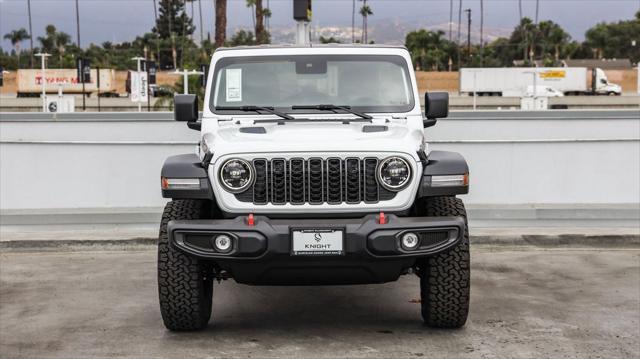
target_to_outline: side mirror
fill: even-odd
[[[426,120],[422,121],[425,128],[435,125],[438,118],[445,118],[448,116],[449,104],[449,94],[446,92],[427,92],[425,95],[425,110]]]
[[[174,95],[174,118],[176,121],[193,122],[197,122],[199,114],[198,111],[198,99],[196,95],[186,94],[180,95]]]

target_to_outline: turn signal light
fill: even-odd
[[[161,177],[161,185],[162,189],[200,189],[200,180],[197,178],[171,178]]]
[[[431,183],[431,187],[437,187],[460,186],[469,186],[469,175],[470,174],[466,173],[462,175],[452,175],[432,176]]]

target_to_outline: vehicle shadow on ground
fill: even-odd
[[[325,336],[358,331],[385,334],[393,334],[399,332],[416,332],[423,333],[431,329],[423,325],[420,312],[418,277],[404,278],[398,282],[380,285],[294,287],[256,287],[240,285],[233,283],[224,283],[214,291],[214,302],[212,319],[205,331],[195,332],[197,337],[220,333],[226,336],[242,336],[250,339],[252,335],[267,331],[272,332],[286,331],[292,334]],[[171,336],[177,339],[182,336]]]

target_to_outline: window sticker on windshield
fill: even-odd
[[[226,102],[238,102],[242,101],[242,69],[226,69]]]

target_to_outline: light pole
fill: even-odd
[[[186,70],[181,71],[175,70],[177,71],[172,72],[172,74],[179,75],[183,75],[183,94],[188,94],[188,76],[203,75],[204,73],[199,71],[193,70],[190,71],[185,69]]]
[[[46,61],[46,57],[52,56],[50,54],[46,53],[39,53],[34,56],[36,56],[41,58],[41,73],[42,95],[42,106],[43,112],[46,112],[46,78],[45,73]]]
[[[470,32],[471,24],[471,9],[466,9],[465,11],[467,14],[467,52],[468,60],[467,58],[468,63],[470,63],[471,53],[471,30]]]
[[[27,0],[28,10],[28,14],[29,30],[30,50],[30,68],[33,68],[34,64],[34,60],[33,47],[33,35],[32,26],[31,5],[31,0]]]
[[[79,5],[78,1],[80,0],[76,0],[75,3],[76,8],[77,34],[77,41],[79,49],[81,46],[80,37],[80,33],[79,14]]]

